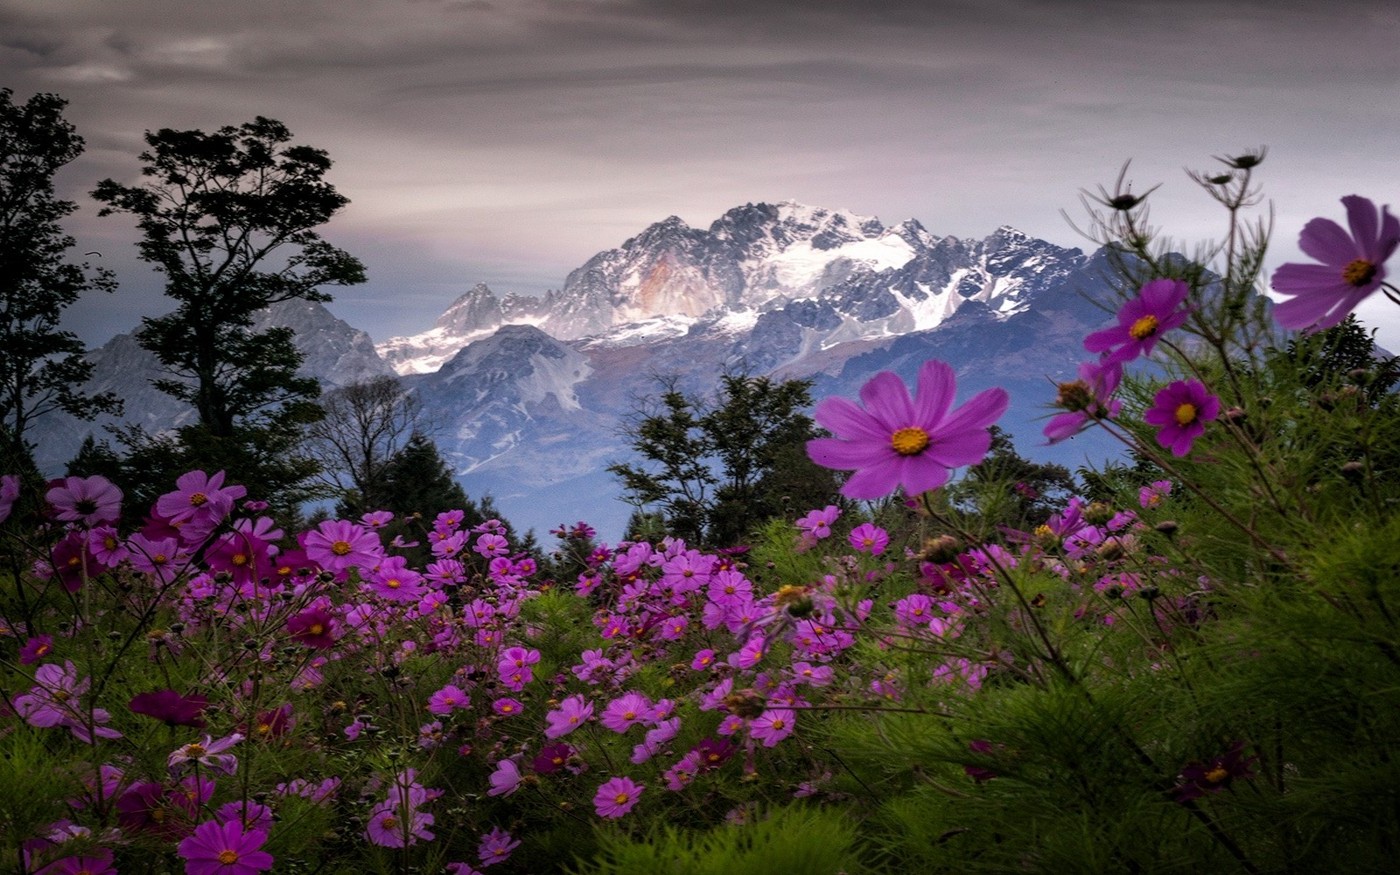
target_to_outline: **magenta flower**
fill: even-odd
[[[1118,325],[1091,333],[1083,340],[1086,351],[1100,353],[1106,362],[1127,363],[1141,356],[1149,356],[1159,338],[1168,331],[1183,324],[1189,316],[1189,308],[1182,307],[1189,294],[1189,287],[1184,281],[1164,278],[1149,281],[1140,288],[1138,296],[1125,302],[1117,313]]]
[[[1274,316],[1284,328],[1316,331],[1336,326],[1367,297],[1382,285],[1386,275],[1384,264],[1400,244],[1400,221],[1383,206],[1378,215],[1374,202],[1356,195],[1341,198],[1347,211],[1350,235],[1331,219],[1316,218],[1306,223],[1300,235],[1299,244],[1303,252],[1322,264],[1286,263],[1273,274],[1272,289],[1293,298],[1274,307]]]
[[[616,733],[625,733],[633,726],[643,721],[651,707],[650,701],[642,694],[635,692],[628,692],[610,702],[606,706],[600,719],[601,724]]]
[[[242,734],[236,732],[231,735],[216,741],[210,736],[206,735],[202,742],[189,743],[178,748],[168,757],[168,767],[172,773],[178,773],[188,763],[195,762],[212,770],[232,775],[237,767],[236,755],[223,753],[245,739]]]
[[[122,491],[104,476],[96,475],[87,478],[71,476],[55,482],[45,495],[57,520],[68,522],[76,522],[89,526],[107,522],[114,522],[119,518],[122,498]]]
[[[7,475],[0,476],[0,523],[4,522],[10,515],[20,493],[20,479],[18,475]]]
[[[498,827],[494,827],[489,833],[483,835],[478,850],[479,859],[483,867],[505,861],[509,856],[522,842],[513,838],[510,833]]]
[[[383,557],[383,548],[378,535],[373,531],[345,520],[328,520],[322,522],[315,531],[306,533],[303,546],[309,560],[319,565],[325,570],[338,573],[353,567],[366,569],[374,567]]]
[[[50,653],[53,647],[53,637],[48,635],[40,635],[29,638],[21,648],[19,654],[21,664],[26,665],[32,664]]]
[[[870,523],[864,523],[851,531],[848,540],[852,547],[860,552],[867,552],[873,555],[880,555],[889,544],[889,536],[885,530]]]
[[[858,499],[879,499],[902,485],[907,494],[918,494],[946,484],[951,468],[974,464],[984,457],[992,442],[988,427],[1006,411],[1010,397],[1000,387],[983,391],[959,408],[950,412],[955,392],[955,376],[951,366],[932,359],[921,366],[916,393],[912,400],[903,382],[891,372],[880,372],[863,386],[860,393],[864,408],[840,397],[827,398],[817,406],[813,418],[836,436],[807,442],[808,457],[821,466],[854,472],[840,490],[845,496]]]
[[[292,640],[314,649],[328,649],[334,646],[338,627],[333,615],[326,608],[313,606],[305,609],[289,618],[287,622],[287,631]]]
[[[620,818],[630,812],[639,800],[641,794],[645,788],[626,777],[616,777],[602,784],[595,795],[594,804],[596,813],[601,817],[612,819]]]
[[[1059,384],[1056,405],[1068,411],[1052,417],[1043,432],[1051,445],[1080,433],[1092,422],[1117,416],[1121,409],[1121,403],[1112,397],[1122,379],[1122,366],[1118,362],[1083,362],[1079,367],[1079,380]]]
[[[262,830],[245,831],[240,821],[231,820],[221,824],[213,820],[199,824],[192,835],[179,843],[178,852],[185,861],[186,875],[255,875],[272,867],[275,858],[260,849],[268,835]]]
[[[581,695],[574,695],[563,700],[557,709],[549,711],[546,715],[547,727],[545,733],[547,738],[556,739],[568,734],[577,728],[594,715],[594,705]]]
[[[749,728],[751,738],[763,742],[764,747],[772,747],[793,733],[796,723],[796,714],[794,710],[786,708],[766,709],[751,721]]]
[[[830,526],[840,516],[841,510],[836,505],[828,505],[822,510],[812,510],[806,515],[796,521],[795,525],[804,535],[818,540],[827,538],[832,534]]]
[[[200,715],[208,705],[207,697],[201,694],[182,695],[172,689],[166,689],[139,694],[131,699],[128,707],[134,713],[155,718],[164,722],[170,726],[188,726],[194,728],[203,728],[206,724]]]
[[[234,502],[246,495],[246,489],[241,485],[223,486],[225,474],[222,470],[211,476],[202,471],[189,471],[177,479],[175,491],[159,496],[154,510],[163,519],[180,530],[185,540],[191,542],[203,539],[233,508]]]
[[[1215,419],[1220,413],[1220,400],[1209,393],[1203,384],[1195,380],[1173,382],[1155,394],[1153,406],[1145,412],[1143,418],[1146,423],[1159,427],[1157,438],[1158,443],[1171,450],[1174,455],[1180,457],[1187,453],[1195,439],[1204,433],[1204,423]]]
[[[515,792],[521,784],[523,777],[517,764],[512,760],[508,758],[498,761],[495,769],[489,777],[490,788],[487,793],[488,796],[507,796]]]
[[[426,710],[438,716],[447,716],[455,710],[468,708],[470,704],[470,697],[468,693],[455,685],[448,684],[431,695]]]

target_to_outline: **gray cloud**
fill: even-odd
[[[1080,243],[1058,212],[1130,158],[1140,185],[1167,183],[1154,198],[1158,220],[1189,240],[1217,231],[1217,218],[1185,178],[1183,166],[1207,166],[1211,156],[1267,143],[1272,150],[1262,176],[1279,205],[1276,252],[1287,258],[1301,224],[1314,214],[1339,214],[1338,197],[1356,191],[1384,201],[1393,195],[1400,14],[1367,0],[1212,0],[1086,3],[1073,0],[866,0],[498,0],[245,1],[237,4],[0,0],[0,67],[20,98],[40,89],[62,93],[90,149],[60,180],[77,201],[104,175],[133,180],[145,129],[222,126],[262,114],[283,120],[305,142],[327,149],[337,163],[331,177],[353,203],[324,233],[369,261],[371,285],[341,292],[338,312],[383,334],[422,330],[453,297],[479,280],[505,290],[539,294],[592,254],[673,213],[701,226],[738,203],[789,198],[876,215],[890,222],[915,217],[936,233],[981,237],[1004,222],[1070,246]],[[72,224],[81,244],[121,263],[123,291],[79,316],[93,341],[163,308],[156,280],[126,253],[133,232],[118,219],[96,220],[89,201]],[[1400,318],[1381,310],[1397,346]]]

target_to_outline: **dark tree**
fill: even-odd
[[[388,507],[390,500],[387,478],[391,462],[413,434],[418,419],[419,405],[395,377],[381,376],[332,390],[324,394],[320,402],[325,416],[310,427],[310,453],[320,463],[322,479],[333,491],[345,513],[356,516],[367,511]]]
[[[966,477],[952,488],[956,499],[982,514],[986,527],[1001,526],[1027,531],[1043,523],[1053,514],[1064,509],[1070,498],[1078,492],[1078,485],[1072,473],[1061,464],[1033,462],[1017,452],[1010,434],[994,424],[991,428],[992,444],[984,460],[968,469]]]
[[[144,319],[137,340],[156,355],[169,377],[156,382],[157,388],[194,406],[199,424],[180,433],[190,464],[224,467],[235,480],[263,483],[268,491],[296,486],[316,467],[303,456],[284,466],[306,424],[318,417],[316,381],[296,374],[302,360],[288,328],[254,330],[254,314],[273,304],[293,299],[330,301],[323,287],[364,282],[364,268],[356,258],[324,241],[315,230],[349,202],[324,177],[332,162],[323,150],[290,143],[292,135],[280,122],[260,117],[251,122],[206,133],[199,130],[146,132],[148,150],[139,155],[147,181],[130,187],[107,178],[92,193],[105,206],[100,214],[131,213],[142,234],[138,251],[166,277],[166,294],[177,303],[173,313]],[[261,460],[276,462],[272,471],[259,467]]]
[[[670,531],[688,541],[720,546],[737,544],[765,519],[791,512],[793,508],[829,503],[837,488],[834,475],[807,460],[804,443],[817,435],[813,421],[803,412],[810,404],[810,380],[778,381],[732,373],[722,378],[717,397],[712,403],[690,398],[676,388],[675,381],[664,381],[660,407],[642,415],[626,429],[642,465],[615,463],[607,469],[621,479],[629,500],[639,508],[654,508],[662,514]]]
[[[62,231],[59,221],[77,208],[74,202],[57,199],[52,181],[56,172],[82,154],[84,143],[61,113],[68,103],[54,94],[37,94],[23,105],[14,104],[10,89],[0,89],[0,396],[3,400],[3,418],[0,422],[0,465],[6,473],[33,467],[25,435],[36,418],[58,409],[87,420],[102,412],[119,412],[121,403],[110,393],[85,394],[78,389],[91,376],[92,366],[84,357],[86,349],[74,334],[59,327],[63,312],[89,290],[111,291],[115,285],[109,273],[66,262],[66,255],[76,242]]]

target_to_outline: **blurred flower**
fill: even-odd
[[[88,526],[108,522],[114,522],[119,518],[122,495],[122,491],[105,477],[94,475],[87,478],[71,476],[54,482],[45,495],[57,520],[68,522],[75,522]]]
[[[889,537],[885,530],[870,523],[865,523],[852,530],[849,536],[849,542],[854,549],[861,552],[868,552],[874,555],[880,555],[889,544]]]
[[[1147,424],[1158,426],[1157,442],[1177,456],[1183,456],[1189,451],[1194,440],[1204,433],[1204,423],[1219,416],[1220,400],[1209,393],[1203,384],[1195,380],[1173,382],[1155,394],[1153,407],[1144,412],[1143,419]]]
[[[1179,775],[1179,783],[1171,792],[1172,800],[1182,803],[1189,802],[1210,793],[1215,793],[1229,786],[1237,778],[1247,779],[1254,776],[1253,767],[1258,758],[1244,755],[1245,745],[1244,741],[1235,741],[1226,752],[1206,762],[1194,761],[1183,767]]]
[[[1287,263],[1278,268],[1272,277],[1272,289],[1293,298],[1274,307],[1274,316],[1284,328],[1317,331],[1337,325],[1363,300],[1381,286],[1386,274],[1384,263],[1400,244],[1400,221],[1383,206],[1378,215],[1374,202],[1352,194],[1341,199],[1347,211],[1350,235],[1331,219],[1314,218],[1305,225],[1300,235],[1299,245],[1303,252],[1322,264]]]
[[[991,446],[989,426],[1005,412],[1010,398],[1000,387],[983,391],[959,408],[950,412],[956,389],[953,368],[942,362],[929,359],[920,369],[916,392],[912,400],[904,383],[893,372],[880,372],[861,388],[862,407],[838,396],[825,399],[815,408],[814,419],[836,436],[807,442],[808,457],[823,467],[854,471],[840,491],[855,499],[883,499],[901,485],[909,496],[938,488],[948,481],[950,468],[979,463]]]
[[[1122,365],[1116,362],[1100,361],[1082,363],[1079,367],[1078,380],[1059,384],[1056,406],[1068,411],[1052,417],[1042,432],[1051,444],[1067,439],[1084,430],[1091,422],[1116,417],[1121,408],[1121,403],[1112,397],[1122,378]]]
[[[522,843],[514,839],[508,832],[498,827],[494,827],[491,831],[483,835],[478,850],[478,855],[482,866],[489,866],[506,860],[514,849]]]
[[[151,717],[164,722],[170,726],[186,726],[194,728],[204,728],[206,723],[200,716],[208,704],[207,698],[200,694],[182,695],[172,689],[167,689],[139,694],[131,699],[128,707],[134,713]]]

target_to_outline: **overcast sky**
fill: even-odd
[[[168,309],[151,269],[134,259],[131,217],[99,218],[87,192],[104,176],[134,183],[146,129],[233,126],[261,114],[285,122],[299,142],[327,150],[336,164],[328,177],[353,203],[321,233],[368,264],[370,283],[338,292],[333,311],[378,339],[425,330],[456,296],[480,281],[501,292],[541,294],[594,254],[673,214],[703,228],[733,205],[790,199],[896,222],[915,217],[934,234],[981,238],[1005,223],[1058,244],[1085,247],[1059,211],[1079,215],[1079,190],[1110,183],[1127,158],[1136,190],[1163,183],[1152,197],[1154,223],[1193,243],[1218,232],[1221,217],[1183,171],[1215,167],[1211,157],[1269,146],[1260,177],[1277,212],[1272,265],[1298,258],[1297,231],[1315,214],[1344,219],[1339,197],[1353,193],[1400,205],[1400,5],[1388,0],[1131,0],[1127,2],[944,0],[279,0],[0,0],[0,83],[22,101],[42,90],[70,100],[67,116],[87,141],[87,153],[63,172],[59,183],[82,208],[69,224],[83,251],[98,251],[123,284],[111,298],[86,299],[73,311],[72,326],[94,344]],[[1378,299],[1362,312],[1388,346],[1400,349],[1400,309]]]

